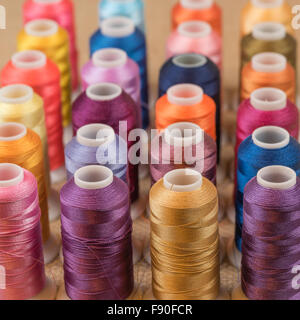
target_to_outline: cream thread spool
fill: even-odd
[[[18,140],[22,138],[27,135],[27,130],[25,126],[23,124],[17,123],[7,122],[9,123],[4,123],[0,124],[0,141],[14,141]],[[59,246],[58,242],[50,231],[50,235],[48,240],[44,243],[43,244],[43,249],[45,264],[48,264],[52,262],[57,256],[59,252]]]
[[[279,127],[273,126],[264,126],[266,127],[261,127],[255,130],[252,135],[252,140],[254,144],[261,148],[268,150],[280,149],[285,147],[289,144],[290,140],[290,136],[287,130]],[[228,243],[227,254],[228,258],[231,264],[238,269],[242,268],[241,267],[241,262],[242,256],[241,252],[237,249],[234,238]]]
[[[281,166],[270,166],[262,169],[258,172],[257,177],[257,183],[264,188],[280,190],[286,190],[296,185],[297,181],[297,177],[296,172],[291,169],[287,167]],[[232,300],[249,300],[242,290],[241,286],[239,286],[233,290],[232,295]]]
[[[15,165],[16,164],[0,163],[0,188],[15,186],[22,182],[24,178],[24,173],[23,169],[19,166]],[[46,280],[45,286],[41,292],[35,296],[28,300],[55,300],[56,294],[57,289],[54,281],[47,277]],[[0,266],[0,272],[3,278],[3,270],[5,275],[5,268]],[[22,134],[20,131],[19,135],[21,138]],[[4,284],[6,282],[4,278]],[[5,287],[2,288],[5,290]],[[13,128],[10,129],[13,130]],[[1,280],[0,283],[1,285]]]

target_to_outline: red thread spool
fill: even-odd
[[[23,83],[32,87],[35,92],[43,98],[44,102],[48,143],[48,151],[51,171],[60,170],[56,172],[61,175],[64,164],[64,153],[62,137],[63,133],[61,111],[61,100],[60,77],[60,73],[58,67],[51,60],[47,58],[45,54],[39,51],[22,51],[13,55],[11,60],[6,64],[1,73],[1,85],[4,86],[14,84]]]
[[[181,0],[173,7],[172,14],[172,26],[173,30],[177,28],[181,23],[193,20],[199,20],[204,21],[210,24],[214,30],[222,37],[222,10],[218,4],[213,0]]]
[[[70,58],[72,70],[72,87],[74,91],[77,90],[79,84],[78,67],[78,54],[76,42],[75,22],[74,15],[74,8],[72,0],[27,0],[23,6],[23,16],[24,24],[30,21],[38,19],[50,19],[55,21],[68,32],[70,41]]]

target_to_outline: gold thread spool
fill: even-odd
[[[254,25],[261,22],[272,21],[282,23],[285,27],[288,33],[294,34],[294,31],[292,27],[292,20],[293,18],[291,6],[284,0],[249,0],[247,4],[243,9],[241,15],[241,36],[248,34],[252,31]]]
[[[56,23],[55,21],[46,19],[39,19],[28,22],[18,36],[18,51],[29,50],[38,50],[43,52],[47,55],[49,59],[56,63],[61,73],[62,112],[63,126],[66,127],[70,124],[71,120],[71,73],[69,49],[69,40],[67,32]]]
[[[207,300],[216,299],[219,294],[220,279],[219,260],[218,210],[218,201],[217,190],[213,184],[199,173],[190,169],[178,169],[168,173],[151,188],[150,195],[151,221],[151,250],[153,285],[153,291],[155,298],[163,300]]]
[[[281,54],[285,56],[287,60],[293,67],[296,71],[297,65],[297,57],[296,59],[297,51],[297,43],[295,38],[291,34],[286,33],[284,25],[279,23],[271,22],[258,23],[260,24],[255,25],[251,33],[243,37],[241,44],[241,66],[243,67],[249,62],[253,56],[259,53],[266,52],[273,52]]]
[[[25,127],[29,128],[38,134],[41,139],[43,148],[45,171],[45,175],[47,191],[51,190],[50,189],[49,163],[48,154],[47,134],[46,130],[43,101],[41,97],[33,92],[32,88],[26,85],[20,84],[10,85],[0,88],[0,123],[7,122],[15,122],[24,124]]]

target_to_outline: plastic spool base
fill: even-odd
[[[143,296],[143,295],[140,288],[136,285],[135,286],[131,294],[126,300],[142,300]],[[65,285],[63,284],[62,284],[59,289],[58,292],[56,299],[56,300],[67,301],[67,300],[69,301],[71,300],[68,296],[65,289]]]
[[[227,248],[227,256],[230,263],[233,266],[237,269],[239,270],[241,269],[241,265],[242,255],[241,253],[237,248],[233,237],[229,242]]]
[[[153,292],[152,288],[149,288],[146,292],[143,297],[143,300],[156,300],[156,301],[159,299],[156,299],[153,293]],[[221,288],[218,297],[214,300],[230,300],[230,295],[226,292],[223,290]]]
[[[240,286],[236,288],[232,291],[231,298],[231,299],[236,301],[249,300],[245,294],[244,293],[241,287],[242,286]]]
[[[60,183],[66,180],[66,170],[65,166],[61,166],[61,167],[57,169],[50,172],[51,182],[52,185],[59,183]]]
[[[131,204],[131,217],[133,221],[134,221],[140,217],[145,212],[147,200],[146,196],[142,195],[140,195],[139,199],[135,201],[135,202]]]
[[[64,145],[65,145],[70,142],[73,136],[73,129],[71,124],[69,125],[68,126],[64,128],[63,135],[63,141]]]
[[[57,291],[57,289],[56,285],[54,281],[47,277],[46,280],[46,284],[43,290],[38,294],[32,298],[27,300],[55,300]]]
[[[60,216],[60,200],[59,193],[55,190],[51,188],[49,193],[48,200],[49,217],[49,221],[52,222],[58,220]]]
[[[47,264],[48,264],[54,261],[55,259],[59,254],[60,246],[58,242],[54,237],[52,234],[51,234],[49,238],[43,245],[44,263]]]
[[[235,207],[232,205],[231,204],[227,210],[227,217],[230,222],[234,224],[235,224],[236,218],[236,214]]]

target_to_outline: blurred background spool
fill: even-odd
[[[204,21],[210,24],[214,30],[222,37],[222,10],[220,6],[213,0],[179,0],[174,6],[172,10],[172,30],[176,29],[181,23],[189,21],[196,20]]]
[[[73,300],[108,300],[113,299],[122,300],[128,298],[132,292],[134,287],[131,238],[132,224],[130,213],[129,191],[125,183],[114,176],[111,170],[102,166],[86,166],[76,171],[74,177],[61,189],[62,219],[62,229],[64,264],[66,295]]]
[[[50,165],[51,182],[55,184],[55,183],[63,181],[65,178],[65,172],[63,152],[63,132],[61,114],[61,101],[60,78],[60,73],[58,67],[40,51],[28,50],[30,51],[22,51],[13,55],[11,59],[1,71],[1,82],[2,86],[19,83],[27,84],[29,86],[42,98],[44,102],[48,147],[48,153]]]
[[[238,150],[237,181],[235,196],[236,218],[236,229],[235,240],[229,244],[228,253],[229,260],[235,267],[240,268],[242,243],[243,209],[244,190],[247,183],[256,176],[259,170],[265,167],[273,165],[280,165],[288,167],[296,171],[297,175],[300,175],[300,145],[294,138],[290,137],[289,132],[283,128],[272,126],[265,126],[257,129],[253,132],[252,136],[250,136],[242,142]]]
[[[33,175],[28,171],[14,164],[6,163],[0,163],[0,215],[1,219],[0,228],[0,244],[1,252],[0,257],[1,273],[1,279],[5,278],[2,284],[5,288],[1,286],[0,295],[1,300],[54,300],[56,295],[56,286],[54,282],[45,276],[40,225],[40,209],[38,203],[37,183]],[[33,210],[28,211],[21,208],[28,207],[28,203]]]
[[[287,95],[288,99],[295,103],[296,97],[296,78],[295,71],[291,65],[287,62],[286,57],[280,54],[272,52],[266,52],[257,54],[252,57],[251,62],[247,63],[243,68],[241,78],[241,84],[240,101],[242,101],[249,98],[252,92],[257,89],[263,87],[274,87],[283,90]]]
[[[144,0],[120,0],[122,1],[114,0],[101,0],[99,4],[99,13],[100,23],[105,20],[112,17],[119,16],[124,16],[130,18],[134,23],[136,27],[144,33],[145,33],[145,29],[144,6]]]
[[[79,85],[78,66],[78,54],[76,40],[76,33],[75,24],[74,9],[73,0],[27,0],[23,6],[23,20],[25,24],[30,21],[38,19],[50,19],[56,21],[61,27],[65,29],[68,33],[70,44],[70,57],[72,76],[72,87],[73,91],[77,90]]]
[[[43,148],[45,171],[45,180],[48,196],[49,215],[51,220],[55,220],[59,217],[60,211],[57,192],[50,187],[49,167],[48,150],[47,135],[45,123],[44,108],[43,100],[38,95],[34,93],[31,87],[21,84],[16,84],[4,87],[0,89],[0,123],[7,122],[16,122],[24,124],[26,127],[31,129],[38,134],[41,139]]]
[[[85,125],[93,123],[102,123],[110,126],[114,129],[115,133],[125,139],[127,142],[128,151],[134,143],[133,141],[128,141],[128,136],[130,131],[137,128],[137,107],[131,97],[123,91],[121,87],[112,83],[103,83],[101,84],[91,85],[88,89],[79,96],[74,103],[72,111],[73,117],[73,130],[75,135],[78,129]],[[137,218],[145,211],[146,201],[143,196],[139,197],[138,165],[133,165],[129,162],[128,166],[130,189],[132,205],[131,211],[133,220]],[[119,128],[119,122],[123,121],[127,126],[127,128]]]
[[[131,19],[120,16],[107,19],[101,22],[100,28],[90,37],[90,53],[91,57],[98,50],[106,48],[116,48],[124,50],[127,53],[128,57],[135,61],[139,65],[141,85],[141,97],[142,106],[143,128],[145,129],[149,126],[148,92],[147,59],[146,52],[146,42],[144,34],[140,30],[135,27],[134,23]]]
[[[252,179],[247,185],[245,189],[244,203],[247,208],[244,214],[246,218],[243,227],[243,252],[241,278],[241,285],[232,292],[232,300],[299,300],[299,290],[293,289],[293,280],[295,276],[293,272],[293,267],[298,265],[299,261],[299,233],[297,232],[299,228],[299,221],[298,217],[300,206],[300,182],[295,173],[292,169],[281,166],[270,166],[262,169],[258,172],[257,177]],[[274,202],[274,198],[282,200]]]
[[[50,263],[57,257],[59,250],[59,246],[57,241],[51,233],[50,230],[48,213],[47,190],[45,170],[43,156],[41,140],[35,132],[27,128],[21,124],[9,122],[0,124],[0,163],[13,163],[20,166],[29,171],[34,175],[37,180],[38,186],[39,200],[41,211],[41,220],[43,244],[44,258],[46,264]]]
[[[159,99],[156,104],[156,129],[160,131],[165,129],[171,124],[179,122],[191,122],[199,126],[216,141],[216,121],[215,123],[216,106],[213,100],[203,92],[202,88],[196,85],[190,84],[179,84],[169,88],[166,94]]]
[[[195,53],[202,54],[208,57],[221,69],[222,67],[222,40],[219,34],[213,30],[211,26],[207,23],[202,21],[188,21],[180,24],[176,30],[172,32],[168,38],[166,48],[166,54],[168,58],[181,54],[188,53]]]
[[[249,34],[253,29],[254,25],[261,22],[277,22],[283,24],[288,32],[293,35],[294,31],[291,22],[293,18],[292,9],[288,3],[284,0],[250,0],[247,4],[243,9],[241,15],[241,36]]]
[[[145,299],[160,299],[165,300],[172,299],[179,300],[184,299],[201,300],[221,299],[226,297],[219,295],[219,247],[218,224],[218,202],[216,189],[212,183],[196,171],[189,169],[178,169],[168,173],[151,188],[150,195],[151,219],[151,249],[153,284],[153,294],[151,288],[146,294]],[[189,256],[188,261],[185,256]]]
[[[268,52],[273,52],[278,53],[286,57],[289,64],[292,65],[295,70],[297,69],[297,44],[296,40],[293,36],[286,32],[285,26],[279,23],[273,22],[264,22],[255,25],[251,33],[246,35],[242,38],[241,47],[241,64],[242,68],[249,62],[250,62],[253,56],[259,53]]]
[[[207,57],[199,54],[188,54],[190,53],[176,56],[168,59],[160,69],[159,84],[159,97],[163,96],[167,92],[169,88],[177,84],[188,83],[197,85],[201,87],[206,95],[210,96],[216,102],[216,120],[217,142],[218,150],[220,150],[221,136],[221,115],[222,111],[221,94],[220,72],[216,65]]]
[[[18,51],[29,50],[39,50],[45,53],[49,59],[56,63],[60,71],[61,77],[61,82],[60,80],[61,88],[62,110],[62,115],[63,127],[68,127],[71,121],[71,79],[70,60],[69,41],[67,32],[56,23],[55,21],[46,19],[41,19],[28,22],[18,36]],[[64,142],[71,137],[70,127],[65,131]]]

